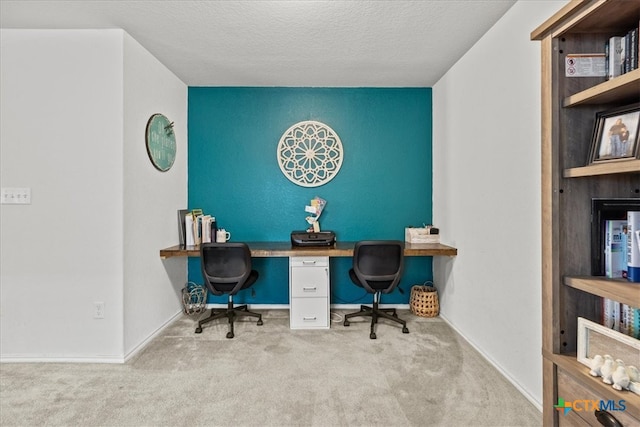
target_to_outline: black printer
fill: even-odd
[[[334,231],[309,232],[302,230],[300,231],[291,231],[291,242],[292,246],[306,247],[313,246],[330,246],[334,244],[336,240]]]

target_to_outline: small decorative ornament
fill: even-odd
[[[601,369],[604,363],[604,358],[600,355],[595,355],[593,359],[592,358],[590,374],[592,376],[598,377],[601,376]]]
[[[612,373],[613,388],[617,390],[627,389],[630,381],[630,378],[627,373],[624,364],[618,364],[617,369]]]
[[[277,150],[278,163],[283,174],[292,182],[302,187],[318,187],[332,180],[337,174],[342,166],[343,154],[343,147],[339,137],[328,125],[315,121],[302,121],[291,126],[282,136],[279,142]]]
[[[174,123],[170,122],[168,118],[161,114],[155,114],[150,117],[146,127],[145,138],[147,152],[152,163],[157,169],[163,172],[169,170],[172,166],[175,160],[176,154],[176,145],[175,134],[173,129]]]
[[[617,367],[616,363],[611,356],[605,354],[604,359],[604,363],[601,369],[601,374],[603,382],[610,385],[613,384],[612,375],[615,371]]]

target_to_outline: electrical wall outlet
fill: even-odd
[[[2,187],[0,191],[0,204],[31,204],[31,188],[14,188]]]
[[[94,318],[97,319],[104,319],[105,315],[105,303],[103,302],[94,302]]]

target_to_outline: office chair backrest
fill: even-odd
[[[392,291],[398,284],[402,276],[404,265],[403,245],[401,241],[378,240],[376,241],[363,241],[357,242],[354,248],[353,265],[353,269],[359,281],[367,291],[373,293],[377,292],[388,293]]]
[[[210,291],[215,295],[229,294],[234,295],[240,290],[247,280],[252,271],[251,254],[249,247],[244,243],[232,243],[207,243],[201,244],[201,268],[203,277]]]

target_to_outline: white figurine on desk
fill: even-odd
[[[612,379],[612,375],[616,368],[616,363],[610,355],[604,355],[604,363],[601,369],[602,381],[607,384],[611,384],[613,383]]]
[[[592,376],[599,377],[601,374],[601,369],[604,363],[604,358],[600,355],[595,355],[591,362],[591,366],[590,375]]]
[[[624,363],[619,363],[614,373],[612,374],[613,388],[617,390],[628,389],[630,378],[626,370]]]

